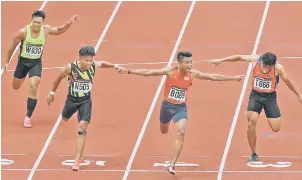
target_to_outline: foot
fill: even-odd
[[[73,172],[74,171],[78,171],[80,167],[80,162],[79,161],[75,161],[72,167]]]
[[[258,161],[258,154],[254,152],[255,153],[251,153],[253,154],[249,157],[248,162],[251,163],[249,162],[254,162]]]
[[[32,126],[30,122],[30,119],[27,115],[24,120],[24,127],[26,128],[30,128]]]
[[[175,175],[176,174],[175,171],[175,166],[173,165],[174,166],[170,165],[167,169],[167,170],[170,174]]]

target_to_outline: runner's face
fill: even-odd
[[[191,57],[189,58],[184,58],[179,64],[180,70],[185,71],[183,72],[187,72],[191,71],[192,67],[192,58]]]
[[[80,56],[81,64],[82,64],[82,68],[86,70],[87,69],[89,69],[93,61],[93,56],[82,56],[81,58]]]
[[[31,25],[32,23],[32,30],[35,31],[40,31],[40,29],[43,24],[43,22],[44,22],[42,17],[33,17],[32,20]]]
[[[265,73],[270,71],[270,69],[274,66],[266,65],[262,62],[261,64],[261,68],[264,73],[265,71]]]

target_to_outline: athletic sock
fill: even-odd
[[[27,103],[27,116],[30,118],[31,117],[33,112],[35,108],[37,103],[37,99],[34,99],[28,98]]]

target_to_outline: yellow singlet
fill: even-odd
[[[45,35],[43,26],[42,26],[38,37],[34,39],[31,36],[31,29],[30,31],[31,25],[27,25],[26,28],[26,39],[21,42],[21,47],[20,45],[21,53],[21,57],[29,59],[40,59],[43,52],[45,41]]]

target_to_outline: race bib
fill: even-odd
[[[261,90],[271,90],[272,81],[259,77],[255,77],[254,84],[254,88]]]
[[[92,87],[92,86],[91,82],[74,82],[74,89],[73,87],[74,92],[83,93],[87,93],[91,91]]]
[[[177,101],[183,103],[186,101],[186,94],[187,92],[182,89],[176,87],[172,87],[170,90],[168,97],[169,99]]]
[[[43,46],[37,45],[27,44],[26,47],[25,51],[26,55],[31,56],[41,56],[43,48],[41,47]]]

